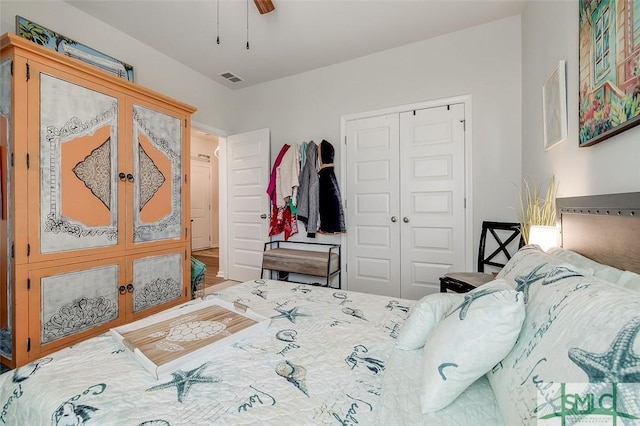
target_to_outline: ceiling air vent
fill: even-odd
[[[240,82],[243,81],[241,78],[230,72],[225,72],[218,75],[234,83]]]

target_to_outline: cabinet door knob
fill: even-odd
[[[404,223],[409,223],[409,221],[410,221],[408,217],[404,217],[403,220]]]
[[[126,174],[122,172],[120,172],[118,176],[121,181],[125,181],[126,179]]]
[[[261,220],[262,219],[266,219],[267,217],[267,215],[263,213],[263,214],[260,215]]]
[[[126,291],[126,287],[123,285],[122,285],[118,287],[119,294],[124,295]]]
[[[134,287],[130,282],[126,287],[127,292],[132,293],[134,289]]]
[[[126,177],[129,182],[133,182],[134,180],[134,176],[130,173],[126,175]]]
[[[393,223],[397,222],[397,218],[396,216],[392,216],[391,218],[391,222],[395,222]]]

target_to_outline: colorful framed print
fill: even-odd
[[[24,38],[68,56],[80,60],[132,82],[134,77],[132,66],[95,50],[38,24],[19,16],[16,16],[16,34]]]
[[[547,79],[542,88],[543,110],[544,148],[548,149],[567,139],[567,111],[566,88],[566,64],[564,60],[560,60],[558,66]]]
[[[640,0],[579,0],[579,147],[591,146],[639,124],[640,124]]]

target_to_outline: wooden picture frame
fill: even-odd
[[[110,73],[132,82],[134,81],[133,66],[130,65],[82,44],[20,16],[16,15],[16,34],[24,38],[68,56],[85,62]]]
[[[567,109],[566,86],[566,61],[560,60],[558,66],[548,77],[542,87],[543,121],[543,139],[545,151],[549,149],[563,141],[567,138]]]
[[[605,0],[599,1],[579,0],[579,146],[584,147],[593,145],[635,126],[640,124],[640,57],[640,1],[623,1]]]

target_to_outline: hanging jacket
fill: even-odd
[[[311,238],[315,238],[318,227],[319,217],[319,197],[317,152],[318,146],[311,140],[307,145],[307,149],[305,154],[306,160],[300,176],[300,185],[298,189],[298,197],[297,212],[298,220],[302,221],[305,225],[307,230],[307,237]]]
[[[335,175],[333,163],[334,155],[334,148],[328,141],[323,140],[319,146],[320,168],[318,179],[319,185],[319,211],[320,221],[319,232],[327,234],[345,232],[346,230],[344,214],[341,202],[341,196],[337,179]]]

